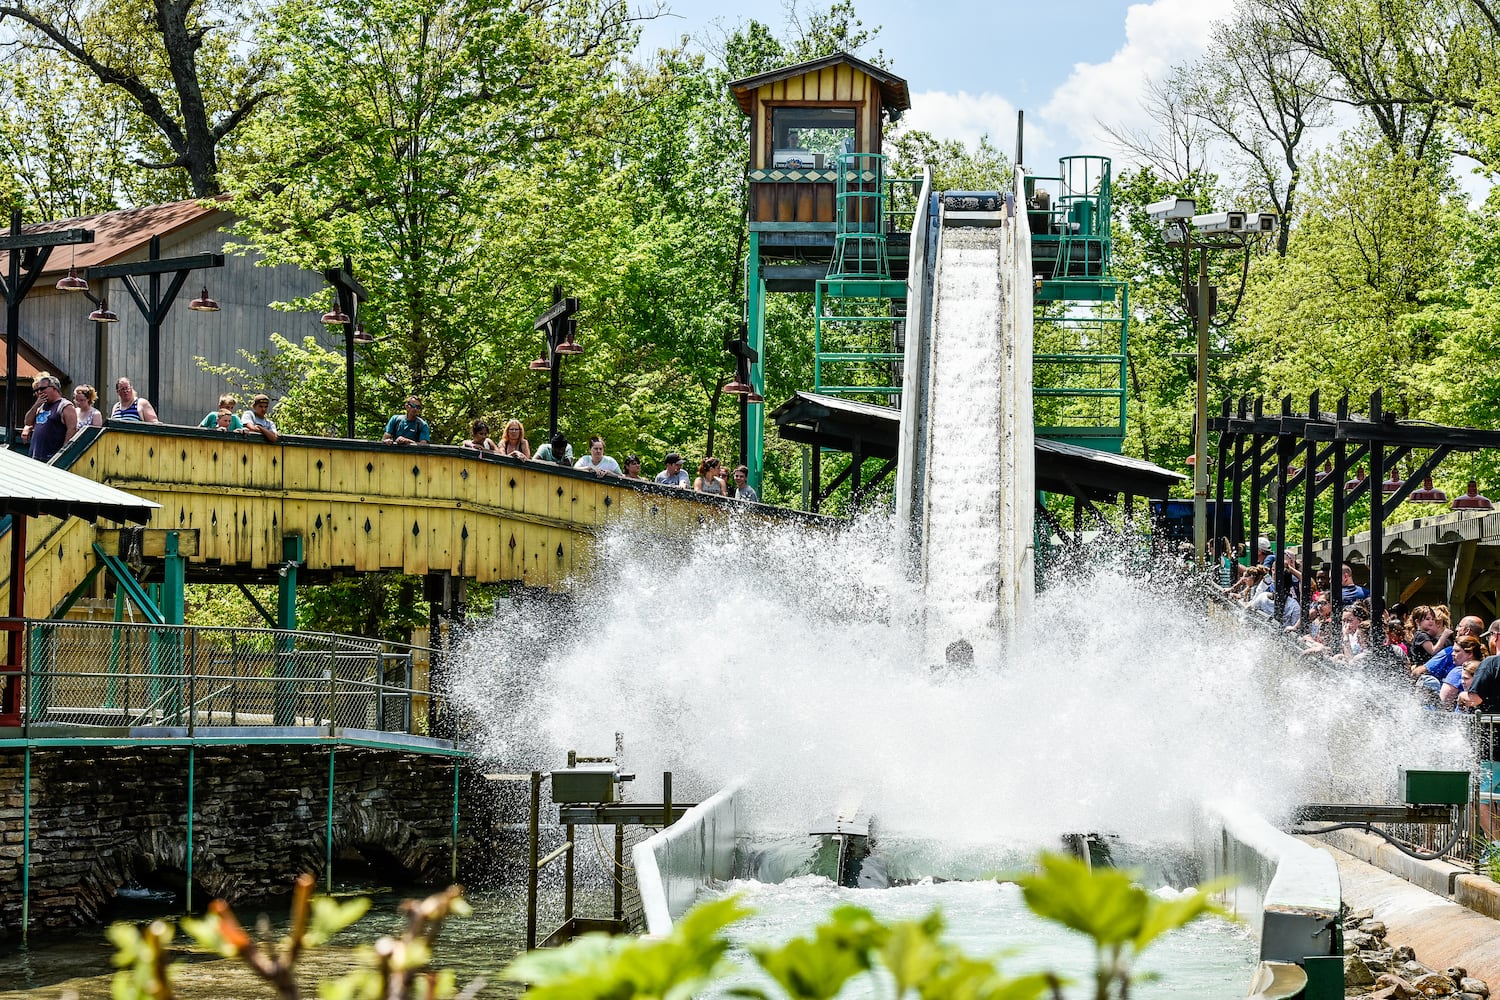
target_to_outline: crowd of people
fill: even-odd
[[[587,453],[576,459],[566,435],[559,433],[533,451],[521,420],[509,419],[499,439],[491,438],[489,422],[481,418],[471,422],[470,436],[459,442],[460,446],[485,453],[549,463],[590,472],[600,477],[647,482],[641,457],[631,454],[621,463],[605,453],[605,439],[597,435],[589,437]],[[31,457],[47,462],[83,429],[102,426],[105,417],[97,406],[97,392],[91,385],[77,385],[70,400],[63,397],[61,380],[44,371],[33,378],[34,403],[26,415],[21,435]],[[697,477],[688,476],[681,453],[669,452],[664,457],[662,470],[655,475],[654,483],[759,503],[757,491],[749,485],[746,465],[727,471],[718,458],[707,457],[699,464]],[[237,413],[237,398],[225,393],[198,427],[276,442],[280,434],[270,414],[271,400],[266,394],[255,394],[249,407]],[[407,396],[403,412],[389,417],[381,441],[395,445],[431,444],[431,426],[422,416],[424,403],[418,395]],[[136,393],[130,379],[122,377],[114,384],[118,398],[109,415],[110,420],[161,423],[150,401]]]
[[[1328,570],[1322,567],[1314,574],[1306,614],[1298,603],[1303,592],[1301,571],[1296,558],[1289,553],[1279,562],[1268,539],[1261,538],[1255,563],[1244,567],[1231,557],[1220,565],[1224,591],[1253,615],[1264,617],[1295,641],[1302,655],[1322,657],[1337,663],[1361,662],[1404,679],[1435,708],[1448,711],[1500,713],[1500,618],[1487,624],[1480,618],[1466,615],[1455,624],[1446,605],[1407,606],[1397,601],[1385,609],[1382,622],[1374,622],[1368,590],[1354,582],[1352,566],[1343,563],[1336,601]],[[1339,623],[1332,620],[1335,602],[1341,607]]]
[[[481,418],[471,422],[469,437],[459,443],[462,447],[487,453],[554,464],[592,473],[601,478],[613,478],[645,482],[642,459],[637,455],[628,455],[622,463],[605,453],[605,441],[599,434],[589,437],[587,453],[576,458],[567,436],[560,431],[533,451],[522,423],[516,419],[509,420],[500,439],[491,438],[489,421]],[[655,475],[654,483],[759,503],[758,493],[748,484],[748,468],[742,464],[727,474],[719,459],[707,456],[700,464],[697,477],[690,480],[680,453],[670,452],[664,456],[662,470]],[[424,404],[420,396],[412,395],[405,400],[403,413],[390,416],[382,438],[384,444],[415,445],[431,443],[431,427],[422,416]]]

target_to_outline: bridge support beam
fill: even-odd
[[[451,626],[463,622],[466,615],[466,601],[467,579],[445,571],[425,576],[425,597],[430,603],[430,646],[433,652],[429,673],[429,690],[439,695],[447,689],[452,645]],[[433,697],[428,700],[428,736],[452,740],[456,733],[456,721],[445,698]]]
[[[297,568],[305,559],[303,538],[295,534],[282,537],[282,563],[278,570],[277,628],[287,630],[277,638],[277,670],[282,676],[291,677],[295,669],[292,638],[288,633],[296,631],[296,590]],[[295,714],[293,683],[278,683],[274,707],[274,720],[277,725],[293,725]]]

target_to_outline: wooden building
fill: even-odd
[[[836,54],[735,81],[730,85],[739,107],[752,119],[750,184],[751,222],[830,223],[835,222],[835,186],[839,155],[846,153],[882,153],[882,118],[895,122],[911,105],[906,81],[846,53]]]
[[[20,310],[21,341],[58,366],[69,384],[90,383],[97,388],[105,414],[116,400],[112,386],[118,377],[129,376],[138,392],[150,399],[163,422],[196,425],[230,387],[223,378],[205,371],[194,359],[252,368],[240,351],[257,352],[268,349],[270,333],[279,332],[295,341],[325,331],[316,313],[297,314],[273,310],[269,304],[310,295],[326,287],[321,275],[294,267],[259,267],[257,256],[225,255],[224,267],[192,271],[161,322],[160,398],[148,392],[148,323],[118,277],[91,281],[87,295],[56,290],[55,285],[73,265],[81,275],[89,268],[148,260],[151,237],[159,237],[159,256],[164,259],[223,253],[234,215],[212,203],[186,201],[26,226],[25,233],[84,227],[95,232],[92,244],[55,248]],[[190,311],[188,305],[206,289],[222,308],[217,312]],[[119,323],[94,323],[88,318],[101,298],[119,318]],[[21,389],[29,406],[29,383],[23,377]],[[151,279],[138,277],[134,279],[143,290]],[[165,289],[172,274],[161,279]]]

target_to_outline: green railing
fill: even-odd
[[[416,648],[356,637],[283,630],[30,620],[24,622],[23,727],[29,734],[125,736],[179,729],[188,737],[205,728],[321,730],[356,729],[425,736],[428,709],[435,696],[413,684]]]

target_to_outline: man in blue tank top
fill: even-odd
[[[34,385],[40,401],[30,436],[29,456],[42,461],[49,461],[73,435],[77,427],[77,412],[72,403],[62,397],[59,380],[53,375],[39,376]]]

